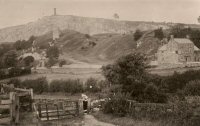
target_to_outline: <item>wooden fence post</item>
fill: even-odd
[[[19,101],[19,96],[15,95],[16,96],[15,101],[16,102],[15,109],[16,114],[14,115],[16,116],[15,120],[15,124],[18,124],[19,122],[19,115],[20,111],[19,113],[20,106]]]
[[[33,108],[33,89],[30,89],[30,94],[31,98],[30,102],[31,100],[30,107],[32,112]]]
[[[76,101],[76,115],[79,116],[79,103],[80,102]]]
[[[49,120],[48,111],[48,106],[46,102],[46,112],[47,120]]]
[[[59,113],[58,104],[56,104],[57,109],[56,107],[57,110],[57,114],[59,120]]]
[[[10,115],[11,121],[10,119],[11,123],[12,124],[14,120],[14,113],[15,113],[13,108],[14,104],[14,97],[15,93],[14,92],[10,92],[10,97],[9,95],[11,103],[10,106]]]

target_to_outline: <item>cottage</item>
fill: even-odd
[[[192,62],[196,62],[200,61],[199,55],[200,57],[200,52],[199,48],[195,46],[193,42],[187,37],[188,38],[174,38],[172,35],[168,43],[166,44],[165,44],[159,48],[157,54],[157,58],[158,64],[176,64]]]

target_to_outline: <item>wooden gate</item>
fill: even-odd
[[[78,100],[76,101],[62,99],[56,100],[45,100],[43,99],[38,102],[34,103],[36,104],[34,105],[37,113],[38,118],[42,121],[49,120],[62,119],[71,116],[78,116],[79,114],[79,104]]]
[[[3,97],[7,97],[3,99],[1,98],[0,101],[0,109],[6,111],[6,113],[0,115],[0,119],[5,120],[7,120],[7,124],[9,122],[17,124],[19,121],[20,112],[24,110],[27,111],[27,110],[31,111],[32,109],[33,89],[27,89],[15,88],[12,86],[5,84],[1,84],[1,97]],[[8,119],[5,119],[6,118]]]

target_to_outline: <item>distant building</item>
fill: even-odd
[[[159,48],[157,54],[157,58],[158,64],[175,64],[191,62],[199,62],[200,60],[200,52],[199,48],[195,46],[193,42],[187,37],[188,38],[174,38],[172,35],[168,43],[166,44],[165,44]]]

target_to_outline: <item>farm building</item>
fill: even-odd
[[[174,38],[172,35],[168,43],[166,44],[165,44],[159,48],[157,54],[157,58],[158,64],[178,64],[182,63],[199,62],[200,60],[200,49],[194,45],[194,44],[188,37],[186,38]]]

